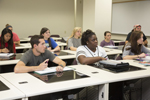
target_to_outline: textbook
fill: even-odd
[[[150,62],[145,61],[142,61],[138,63],[146,66],[150,66]]]
[[[35,73],[39,74],[43,74],[52,73],[56,72],[56,67],[49,67],[47,68],[42,71],[35,71]],[[62,70],[64,71],[75,70],[75,69],[70,67],[66,67]]]
[[[14,53],[0,53],[0,57],[9,57],[14,55]]]

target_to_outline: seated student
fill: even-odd
[[[15,44],[13,42],[13,35],[11,30],[6,28],[5,27],[2,31],[0,39],[0,53],[16,53]]]
[[[22,56],[20,60],[16,65],[14,69],[14,72],[17,73],[24,73],[33,71],[37,71],[44,70],[46,67],[47,69],[48,64],[47,63],[49,60],[59,65],[60,66],[57,66],[56,70],[58,71],[62,71],[66,64],[66,63],[57,57],[56,57],[50,52],[46,49],[44,38],[43,36],[35,35],[31,38],[30,42],[32,47],[32,49],[30,49]]]
[[[82,36],[81,31],[81,27],[75,27],[73,30],[73,31],[67,42],[68,49],[73,50],[71,51],[76,51],[79,46],[81,46],[81,34]]]
[[[125,44],[128,42],[132,33],[132,32],[137,31],[141,31],[141,25],[137,24],[133,26],[135,27],[134,28],[127,36]],[[148,42],[146,37],[144,33],[143,34],[143,45],[147,46]]]
[[[122,59],[129,59],[140,58],[144,58],[147,56],[144,54],[149,53],[150,53],[150,49],[149,51],[143,44],[143,32],[141,31],[136,31],[132,32],[132,33],[128,43],[125,45],[122,57],[124,58]]]
[[[114,42],[111,40],[111,32],[107,31],[105,33],[104,31],[104,36],[105,40],[103,40],[100,44],[101,47],[108,46],[115,46]]]
[[[41,29],[40,35],[44,36],[45,44],[47,48],[47,50],[51,51],[52,52],[56,51],[60,51],[60,48],[54,40],[55,39],[50,38],[50,30],[49,29],[44,27],[44,28]]]
[[[80,46],[77,48],[76,59],[78,64],[92,64],[96,63],[95,64],[99,61],[102,60],[106,60],[106,58],[108,58],[106,53],[104,49],[102,47],[98,46],[98,41],[96,36],[95,33],[90,30],[86,30],[82,35],[81,42],[82,46]]]
[[[11,25],[7,24],[6,23],[6,28],[11,30],[13,35],[13,41],[16,45],[20,45],[20,40],[17,34],[13,32],[13,27]]]

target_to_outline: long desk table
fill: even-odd
[[[0,77],[0,81],[4,83],[9,89],[7,90],[3,90],[1,91],[0,89],[0,100],[9,100],[16,99],[20,99],[24,100],[25,96],[25,94],[18,89],[16,87],[6,80],[1,76]],[[1,88],[3,87],[1,86],[0,86]]]
[[[29,42],[31,38],[21,38],[20,41],[20,43],[27,42]],[[63,39],[61,37],[57,38],[59,37],[51,37],[56,41]]]
[[[21,43],[20,45],[15,47],[17,49],[15,50],[22,49],[27,49],[31,48],[31,44],[29,43]],[[59,47],[60,45],[61,49],[62,51],[66,45],[67,47],[67,44],[62,42],[56,42],[58,45]]]
[[[142,65],[135,61],[131,60],[125,60],[122,62],[128,62],[131,64],[129,65],[135,66],[140,68],[144,68],[144,70],[135,71],[118,73],[114,73],[104,70],[97,68],[92,67],[87,65],[79,65],[69,66],[76,69],[76,71],[87,75],[91,77],[77,80],[72,80],[61,82],[56,82],[48,84],[43,82],[31,75],[27,73],[18,74],[12,73],[10,73],[0,74],[3,77],[20,90],[27,95],[26,96],[26,97],[30,97],[32,96],[44,94],[56,92],[68,90],[73,89],[90,86],[96,85],[100,85],[99,90],[99,100],[108,100],[108,95],[109,83],[124,81],[129,80],[142,78],[149,77],[150,75],[150,68]],[[23,82],[21,81],[25,81],[29,82],[23,85],[18,84],[18,82]],[[104,93],[104,97],[102,99],[102,93]],[[72,85],[67,85],[70,84]],[[30,88],[31,87],[33,88]]]

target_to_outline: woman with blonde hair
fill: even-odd
[[[71,51],[76,51],[79,46],[81,46],[81,35],[82,37],[81,31],[81,27],[75,27],[73,30],[73,31],[67,42],[68,49],[73,50]]]

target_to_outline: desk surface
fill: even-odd
[[[122,62],[129,62],[131,66],[132,65],[142,68],[145,68],[146,70],[135,71],[129,72],[119,73],[117,74],[113,73],[103,70],[86,65],[79,65],[69,66],[77,69],[75,70],[86,75],[90,76],[91,77],[87,78],[75,80],[66,81],[53,83],[48,84],[43,82],[31,75],[27,73],[23,73],[19,74],[11,73],[0,74],[0,75],[6,79],[23,92],[28,96],[32,96],[37,95],[49,93],[61,91],[78,88],[90,86],[94,85],[98,85],[103,84],[115,82],[127,80],[137,79],[140,78],[149,77],[150,75],[150,67],[146,67],[142,65],[135,61],[131,60],[125,60]],[[21,85],[17,83],[19,82],[23,82],[21,81],[25,81],[29,82]],[[99,72],[97,73],[92,73],[94,72]],[[70,84],[72,85],[67,85]],[[33,88],[30,88],[31,87]]]
[[[87,75],[89,75],[93,77],[97,77],[97,80],[98,78],[101,82],[102,83],[109,83],[121,81],[128,80],[137,79],[139,78],[150,77],[150,66],[148,67],[145,66],[140,64],[136,61],[132,60],[122,60],[122,62],[129,62],[130,65],[142,68],[146,69],[145,70],[133,71],[129,72],[115,73],[114,73],[107,71],[97,68],[92,67],[90,66],[86,66],[86,70],[85,71],[85,66],[73,66],[71,67],[76,68],[76,70],[83,73]],[[94,72],[99,72],[95,74],[93,74],[91,73]]]
[[[22,38],[21,37],[20,42],[29,42],[31,38]],[[57,38],[59,37],[50,37],[53,38],[55,40],[61,40],[62,38],[61,37]]]
[[[27,49],[31,48],[31,44],[29,43],[21,43],[20,45],[15,47],[17,49]],[[67,46],[67,43],[59,42],[55,42],[59,45],[57,46]]]
[[[14,86],[2,77],[0,75],[0,79],[8,88],[9,86],[9,90],[1,91],[0,92],[0,100],[7,100],[18,99],[26,97],[25,96],[25,94],[24,94]]]
[[[43,94],[56,92],[61,91],[73,89],[78,88],[90,86],[94,85],[98,85],[99,84],[99,80],[95,79],[97,78],[91,77],[80,79],[65,81],[60,82],[50,83],[49,84],[44,82],[33,76],[28,73],[14,74],[16,73],[7,73],[5,74],[1,74],[1,76],[2,76],[10,82],[24,93],[25,93],[27,97],[32,96],[39,95]],[[22,81],[26,81],[29,83],[22,84],[18,84],[18,82],[24,82]],[[85,65],[81,65],[85,67],[87,66]],[[78,64],[77,66],[79,66]],[[30,88],[31,87],[33,88]]]

